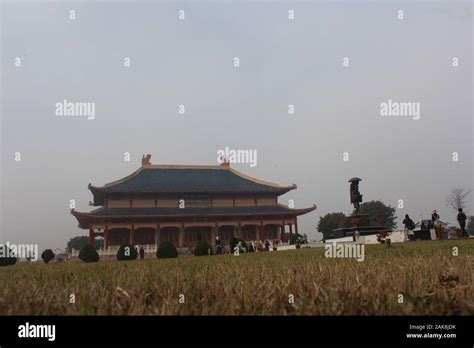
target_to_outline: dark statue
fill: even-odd
[[[359,191],[359,182],[363,179],[357,178],[353,178],[348,181],[351,182],[350,189],[350,198],[351,202],[354,206],[354,210],[353,214],[358,214],[359,208],[362,201],[362,196]]]
[[[377,221],[377,225],[372,225],[370,214],[360,214],[359,212],[363,197],[359,191],[359,184],[362,179],[356,177],[349,179],[350,185],[350,201],[354,208],[353,213],[345,218],[340,226],[330,231],[323,231],[324,241],[341,238],[352,237],[354,242],[359,243],[359,237],[363,236],[378,235],[384,241],[391,229],[383,225],[384,221]]]

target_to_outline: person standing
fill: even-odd
[[[353,238],[353,241],[357,243],[359,242],[360,234],[359,230],[355,230]]]
[[[460,209],[459,207],[457,217],[457,221],[458,221],[462,231],[462,237],[469,237],[465,228],[466,226],[466,221],[467,217],[463,211],[461,207]]]
[[[434,226],[437,222],[438,222],[440,218],[439,214],[438,214],[436,209],[433,209],[431,216],[431,220]]]
[[[407,229],[408,239],[410,240],[414,240],[414,233],[413,231],[415,227],[415,225],[414,221],[410,218],[408,214],[406,214],[405,217],[404,221],[403,219],[403,223],[405,226],[406,231]]]
[[[229,244],[230,248],[229,254],[230,252],[231,254],[235,252],[236,250],[236,246],[238,249],[238,242],[239,242],[237,238],[234,236],[232,236],[232,237]]]
[[[216,254],[222,254],[222,243],[219,236],[216,236],[215,240],[216,248]]]
[[[143,246],[141,246],[139,250],[140,259],[143,260],[145,256],[145,252]]]

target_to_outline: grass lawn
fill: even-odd
[[[174,259],[150,259],[120,262],[116,261],[87,264],[72,261],[47,264],[22,262],[12,266],[0,268],[0,314],[45,315],[225,315],[319,315],[416,314],[421,315],[474,314],[474,239],[449,241],[430,241],[393,244],[390,248],[380,245],[365,246],[365,260],[326,258],[322,248],[243,254],[239,256],[227,255],[195,257],[191,256]],[[459,256],[453,256],[453,247],[458,247]],[[75,303],[70,303],[72,293],[75,297]],[[399,303],[401,293],[404,303]]]

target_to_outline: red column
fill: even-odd
[[[133,246],[135,246],[135,233],[134,224],[131,225],[130,234],[130,244]]]
[[[295,233],[298,234],[298,228],[297,219],[295,216]]]
[[[104,249],[106,250],[108,249],[109,241],[109,232],[108,225],[105,225],[104,238]]]
[[[92,225],[89,225],[89,234],[88,241],[89,245],[93,245],[94,239],[94,233],[92,227]]]
[[[262,242],[264,239],[264,227],[262,222],[261,225],[259,227],[259,238]]]
[[[281,228],[281,236],[280,238],[282,242],[284,242],[285,236],[285,224],[283,224],[279,227]]]

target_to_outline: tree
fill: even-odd
[[[307,244],[307,237],[306,235],[302,235],[298,234],[294,233],[296,234],[292,234],[289,240],[289,244],[291,245],[300,244]]]
[[[73,249],[77,250],[81,250],[84,246],[88,244],[88,236],[77,236],[70,239],[67,244],[67,247],[69,251]],[[103,240],[101,239],[94,239],[94,248],[97,250],[101,248],[103,248]]]
[[[371,218],[371,223],[373,224],[385,226],[392,229],[395,229],[397,225],[395,221],[396,219],[395,213],[396,209],[393,207],[385,205],[380,199],[376,201],[372,201],[366,202],[361,204],[359,210],[359,214],[369,214]]]
[[[467,204],[468,199],[470,194],[472,190],[468,190],[463,188],[454,188],[456,189],[452,189],[448,196],[447,195],[446,203],[448,207],[456,211],[460,208],[464,210]]]
[[[317,226],[317,230],[321,233],[325,234],[330,232],[335,229],[342,227],[343,222],[345,218],[345,214],[341,212],[335,212],[333,213],[329,213],[321,217],[319,221]]]
[[[469,235],[474,235],[474,216],[470,216],[468,219],[467,229],[466,229]]]

